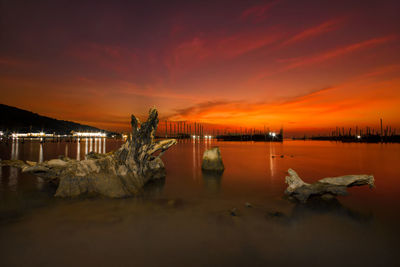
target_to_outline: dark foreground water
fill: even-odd
[[[0,266],[254,266],[280,266],[284,265],[309,266],[399,266],[400,236],[399,224],[400,220],[400,144],[348,144],[320,141],[286,141],[282,143],[187,142],[174,146],[163,157],[167,170],[167,178],[163,181],[148,185],[141,196],[127,199],[57,199],[52,196],[55,189],[43,184],[40,179],[9,167],[0,168]],[[293,168],[305,181],[314,181],[322,177],[362,173],[375,175],[376,188],[371,190],[367,187],[350,188],[349,195],[328,203],[311,202],[306,205],[291,203],[283,197],[285,175],[288,168]],[[0,158],[42,161],[63,155],[82,159],[89,150],[101,152],[116,149],[121,143],[117,141],[95,142],[67,143],[46,143],[41,146],[38,142],[12,143],[0,143]],[[201,173],[201,157],[204,149],[216,145],[220,147],[226,169],[222,177]],[[229,210],[237,208],[237,216],[231,216]],[[250,203],[253,207],[246,207],[245,203]]]

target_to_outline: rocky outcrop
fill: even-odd
[[[220,151],[218,147],[215,147],[208,150],[204,151],[202,163],[202,170],[207,171],[223,172],[224,171],[224,167]]]
[[[312,184],[305,183],[298,175],[294,170],[290,169],[288,171],[289,176],[286,176],[285,181],[288,185],[287,189],[285,190],[285,194],[301,202],[305,202],[312,196],[319,196],[323,198],[331,198],[338,195],[347,195],[347,187],[367,185],[371,188],[374,187],[374,177],[371,175],[348,175],[336,177],[331,178],[331,177],[321,179],[316,182]]]
[[[154,134],[156,130],[158,122],[158,114],[156,109],[151,109],[147,121],[141,124],[138,118],[131,116],[132,134],[131,138],[116,151],[112,153],[104,154],[90,153],[86,160],[79,161],[66,158],[58,159],[54,159],[40,163],[16,161],[2,161],[1,165],[7,165],[21,168],[23,172],[28,172],[40,177],[47,181],[58,185],[55,196],[62,197],[72,197],[87,194],[103,195],[107,197],[116,198],[128,197],[135,195],[141,191],[145,184],[152,180],[163,178],[166,174],[164,165],[160,157],[170,147],[176,143],[176,139],[171,139],[158,141],[154,141]]]

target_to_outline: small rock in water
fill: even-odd
[[[234,208],[230,210],[230,215],[233,216],[237,216],[237,210],[238,209]]]
[[[273,155],[270,157],[275,158],[275,156]]]
[[[252,207],[251,203],[247,202],[245,204],[246,207],[251,208]]]
[[[37,163],[38,162],[28,161],[27,159],[26,163],[30,166],[35,166]]]
[[[168,206],[174,206],[176,202],[176,201],[172,199],[173,200],[169,200],[167,203]]]
[[[175,208],[178,208],[183,206],[183,202],[182,199],[171,199],[167,201],[167,206]]]
[[[224,171],[224,167],[220,151],[218,147],[214,147],[214,148],[204,151],[202,165],[202,169],[206,171],[213,171],[222,172]]]
[[[275,218],[285,217],[284,216],[284,214],[283,213],[278,211],[273,211],[275,212],[267,212],[268,217]]]
[[[49,165],[51,167],[65,167],[67,164],[68,163],[60,159],[52,159],[48,161],[47,160],[47,165]]]
[[[282,158],[284,158],[284,155],[279,156]]]

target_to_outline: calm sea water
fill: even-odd
[[[140,196],[127,199],[84,198],[80,199],[58,199],[53,197],[55,190],[32,175],[20,173],[16,168],[0,167],[0,254],[2,266],[65,266],[80,265],[119,266],[235,266],[326,265],[399,266],[400,178],[400,144],[348,144],[320,141],[286,141],[282,143],[222,142],[202,142],[182,141],[166,152],[163,158],[167,171],[166,180],[148,185]],[[306,205],[293,203],[284,198],[284,178],[288,168],[293,168],[306,181],[311,182],[323,177],[350,174],[374,174],[377,188],[359,187],[351,188],[348,195],[329,203],[311,202]],[[91,149],[102,153],[117,149],[121,144],[120,140],[83,141],[79,143],[40,143],[33,141],[0,143],[0,158],[42,161],[63,155],[82,160]],[[202,151],[213,146],[220,147],[226,169],[222,176],[204,174],[201,170]],[[230,211],[234,207],[238,216],[231,216]]]

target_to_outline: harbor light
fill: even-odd
[[[276,136],[276,133],[275,134],[274,132],[270,134],[274,137]]]
[[[52,134],[47,134],[43,132],[38,132],[40,133],[13,133],[12,136],[14,138],[19,138],[34,137],[32,138],[37,137],[53,137],[56,135]]]
[[[3,136],[3,132],[1,130],[0,132],[0,136]]]
[[[84,137],[106,137],[106,133],[98,132],[92,133],[94,132],[75,132],[74,131],[73,136]]]
[[[358,134],[357,139],[361,139],[361,136],[359,135]]]

